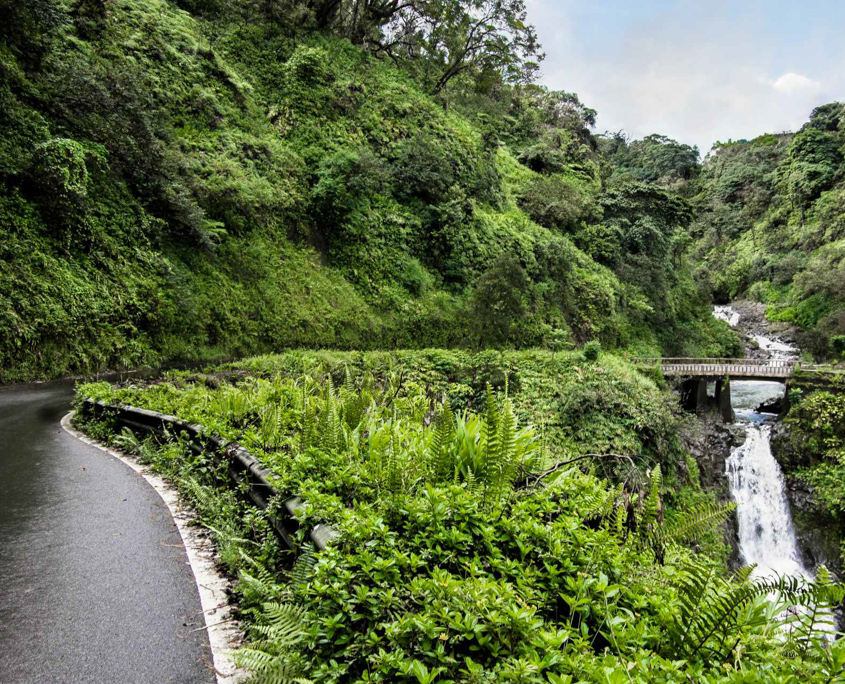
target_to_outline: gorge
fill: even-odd
[[[756,572],[764,576],[774,574],[800,576],[809,576],[799,553],[783,475],[772,453],[770,441],[771,423],[778,416],[757,412],[759,407],[774,399],[784,396],[785,388],[782,383],[750,380],[735,380],[731,382],[732,403],[738,423],[745,429],[744,443],[733,448],[730,456],[725,462],[731,497],[737,504],[738,550],[743,563],[756,566]],[[769,338],[759,333],[753,333],[752,338],[761,350],[770,358],[797,359],[798,350],[782,341]],[[729,306],[716,307],[714,313],[736,328],[742,316]]]
[[[758,137],[693,143],[649,130],[607,132],[593,106],[568,89],[577,85],[593,98],[603,69],[592,59],[588,81],[569,82],[576,62],[540,79],[542,53],[531,17],[542,8],[523,0],[0,0],[0,679],[14,681],[211,681],[207,638],[169,514],[115,456],[138,460],[178,492],[226,578],[225,607],[241,643],[233,658],[260,684],[844,684],[845,640],[829,640],[814,608],[842,605],[845,526],[845,103],[809,100],[793,131],[768,133],[729,116],[717,89],[697,117],[708,130]],[[617,12],[605,3],[580,3],[602,17],[584,37],[618,38],[607,24],[633,17],[649,32],[657,21],[636,2]],[[644,95],[671,65],[661,58],[631,81]],[[677,137],[668,100],[653,119]],[[323,524],[338,534],[315,546],[306,532]],[[694,73],[671,96],[703,88]],[[776,596],[796,607],[787,619],[769,600]],[[759,78],[756,85],[774,91],[780,79]],[[262,477],[245,487],[244,469]],[[635,115],[640,96],[621,109]]]

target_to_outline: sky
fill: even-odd
[[[760,133],[799,129],[815,106],[845,98],[845,0],[527,0],[528,21],[536,27],[546,56],[539,81],[552,89],[578,93],[582,102],[598,111],[597,132],[621,130],[635,139],[657,132],[699,147],[703,156],[716,141],[757,137]]]

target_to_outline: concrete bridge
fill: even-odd
[[[758,380],[786,382],[800,365],[797,360],[774,359],[696,358],[636,358],[631,361],[640,367],[659,367],[665,377],[673,377],[680,381],[680,395],[684,408],[691,411],[700,411],[715,405],[725,422],[731,422],[734,417],[731,405],[730,386],[730,379]],[[715,379],[715,397],[708,396],[708,382]]]
[[[696,378],[741,378],[751,380],[765,380],[784,381],[792,376],[799,365],[798,360],[774,359],[701,358],[667,358],[635,358],[631,361],[638,366],[660,367],[665,376]]]

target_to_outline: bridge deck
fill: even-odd
[[[739,359],[717,358],[706,359],[684,358],[638,358],[633,361],[638,365],[659,366],[665,375],[700,377],[742,377],[758,379],[785,379],[792,376],[798,364],[797,360],[774,359]]]

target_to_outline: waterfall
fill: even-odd
[[[810,578],[811,574],[804,568],[799,554],[782,472],[771,451],[770,444],[771,425],[761,424],[766,416],[755,412],[756,407],[765,400],[781,394],[785,390],[780,383],[747,381],[732,382],[733,406],[736,410],[738,422],[746,427],[746,440],[741,446],[734,448],[726,463],[727,475],[731,496],[737,505],[739,549],[745,563],[757,565],[756,575],[769,576],[776,573]],[[798,350],[782,342],[759,335],[754,335],[755,342],[772,358],[795,358]],[[735,327],[741,316],[729,307],[716,307],[713,314]]]
[[[801,563],[780,467],[772,455],[770,447],[770,426],[751,423],[747,427],[745,444],[734,449],[727,462],[727,474],[732,498],[736,502],[739,533],[739,547],[745,563],[757,565],[757,575],[766,576],[774,574],[800,576],[809,575]]]

